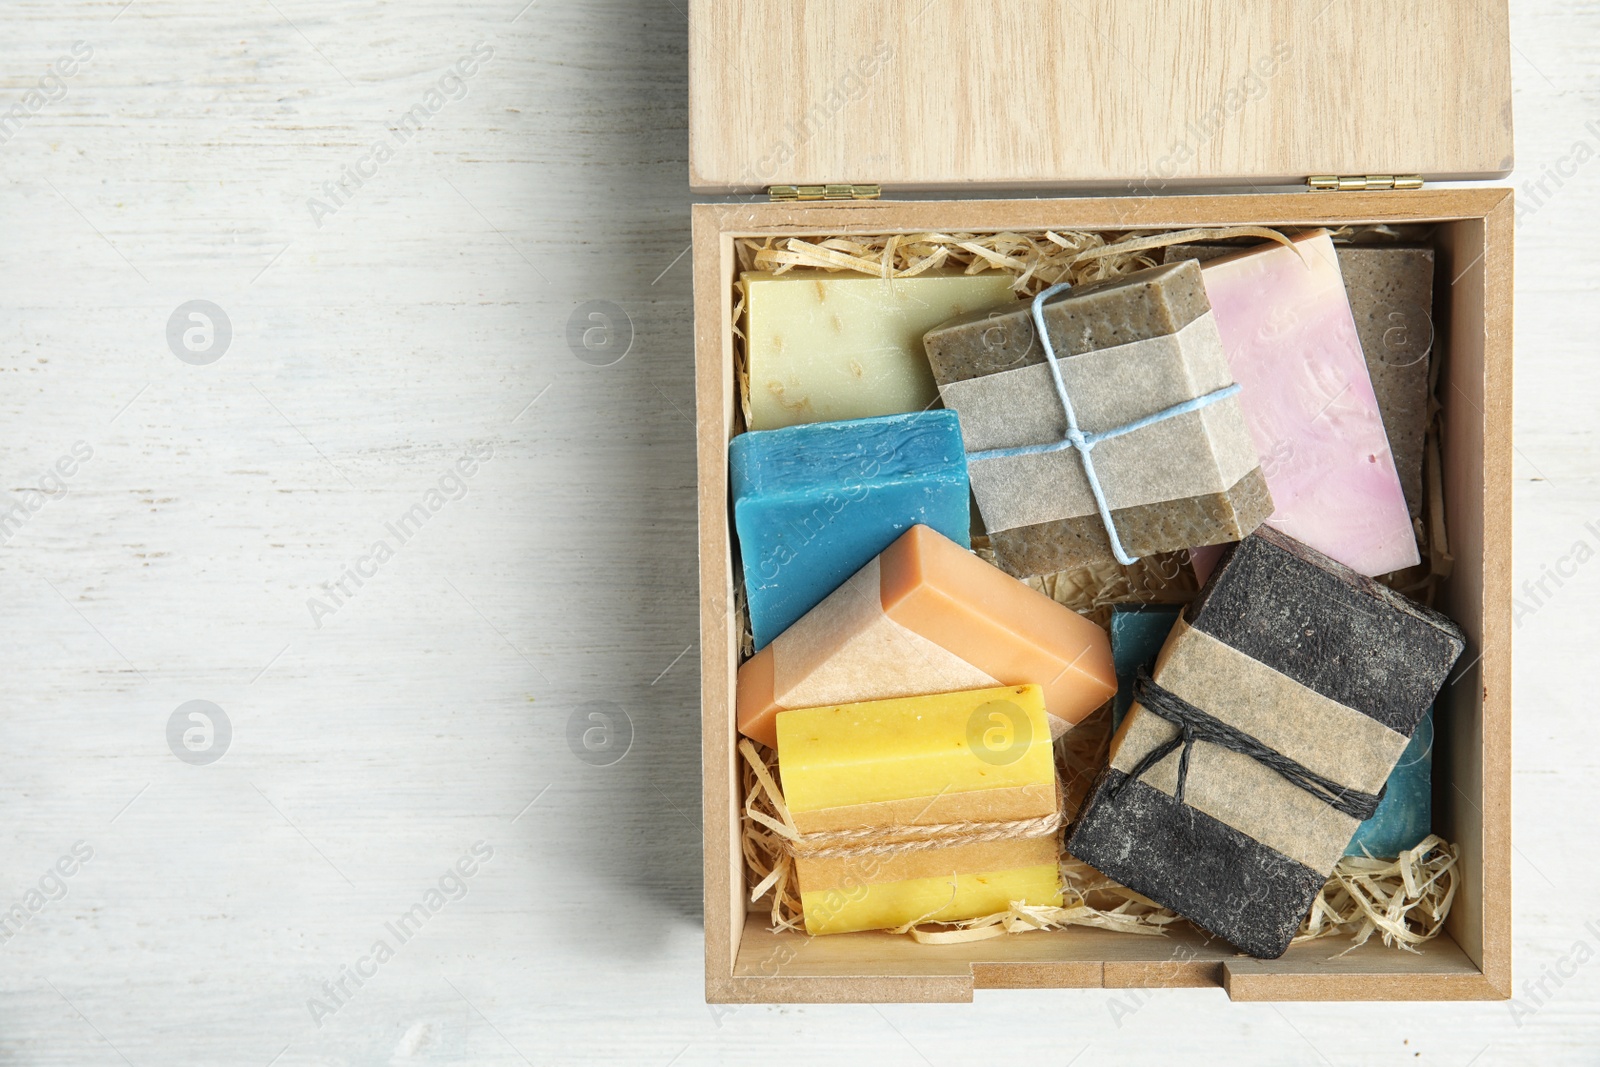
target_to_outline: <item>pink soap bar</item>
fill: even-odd
[[[1369,577],[1416,565],[1420,560],[1408,509],[1367,369],[1332,240],[1321,230],[1296,238],[1292,247],[1275,244],[1203,263],[1203,278],[1233,377],[1243,388],[1239,398],[1276,509],[1267,523]]]

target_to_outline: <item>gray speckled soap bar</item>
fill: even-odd
[[[1074,289],[1045,305],[1044,315],[1058,359],[1141,340],[1172,335],[1211,310],[1200,272],[1172,267],[1153,268]],[[957,316],[925,335],[930,362],[939,385],[1045,362],[1044,350],[1034,342],[1030,300],[1011,307]]]
[[[1430,362],[1433,338],[1433,283],[1435,260],[1433,249],[1419,246],[1339,246],[1336,250],[1367,364],[1411,517],[1421,516],[1424,441],[1428,421]]]
[[[1145,269],[1110,281],[1079,287],[1046,304],[1043,315],[1081,427],[1090,432],[1110,429],[1232,383],[1198,266],[1186,263]],[[1235,396],[1100,444],[1092,455],[1125,551],[1135,556],[1238,540],[1271,514],[1272,502]],[[1018,307],[958,317],[929,332],[923,339],[944,404],[958,412],[968,452],[1060,442],[1066,421],[1033,327],[1030,303]],[[971,463],[972,486],[999,565],[1015,576],[1026,577],[1112,559],[1110,544],[1076,452],[1068,451],[987,459]]]

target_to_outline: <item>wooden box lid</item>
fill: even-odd
[[[872,183],[909,189],[1132,186],[1138,191],[1180,186],[1301,183],[1310,175],[1417,174],[1431,180],[1499,177],[1513,167],[1507,0],[793,0],[689,0],[690,184],[697,191],[752,190],[775,184]]]

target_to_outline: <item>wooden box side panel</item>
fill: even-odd
[[[1439,391],[1443,412],[1444,493],[1454,573],[1443,591],[1442,606],[1468,633],[1468,647],[1438,703],[1440,749],[1435,760],[1436,827],[1460,847],[1463,881],[1446,927],[1501,996],[1510,996],[1510,850],[1512,602],[1512,198],[1509,192],[1482,217],[1441,227],[1439,237],[1442,319],[1450,354],[1442,369]]]
[[[1183,925],[1158,938],[1080,927],[950,946],[921,946],[902,936],[874,933],[812,939],[770,933],[762,915],[752,913],[748,918],[728,998],[740,1001],[801,1000],[809,1002],[966,1001],[976,989],[1067,988],[1224,988],[1234,1000],[1425,1000],[1490,999],[1498,996],[1470,957],[1447,935],[1424,944],[1418,953],[1404,953],[1373,941],[1353,952],[1344,938],[1296,945],[1279,960],[1256,960],[1237,954],[1230,946]]]
[[[733,433],[736,399],[733,379],[731,308],[727,299],[733,272],[732,238],[723,234],[714,213],[696,207],[693,219],[695,318],[700,621],[702,712],[702,796],[706,997],[711,1002],[726,1000],[745,917],[742,854],[740,846],[739,787],[734,721],[734,689],[738,650],[734,618],[732,545],[728,523],[727,445]]]
[[[1371,942],[1345,956],[1349,943],[1340,938],[1298,946],[1279,960],[1257,960],[1237,955],[1222,965],[1222,983],[1232,1001],[1426,1001],[1499,999],[1499,995],[1473,961],[1447,934],[1425,943],[1416,955]]]

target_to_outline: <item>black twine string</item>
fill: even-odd
[[[1140,669],[1132,696],[1142,707],[1179,727],[1179,734],[1147,753],[1117,787],[1118,792],[1128,782],[1138,779],[1173,751],[1181,747],[1174,799],[1183,804],[1191,751],[1196,741],[1203,741],[1248,756],[1335,809],[1359,821],[1371,818],[1386,792],[1386,786],[1374,795],[1343,786],[1307,768],[1291,758],[1268,747],[1252,736],[1212,716],[1155,683],[1146,670]]]

